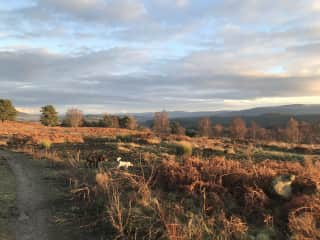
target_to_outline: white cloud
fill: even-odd
[[[163,107],[174,109],[191,108],[195,110],[212,108],[223,105],[225,99],[225,106],[238,105],[243,106],[292,102],[297,101],[306,102],[320,93],[320,23],[320,19],[318,1],[288,0],[274,2],[263,0],[259,1],[243,0],[212,1],[164,0],[69,0],[39,0],[33,4],[9,10],[0,10],[0,94],[8,97],[16,96],[18,104],[38,105],[43,102],[50,102],[62,105],[78,104],[98,109],[112,105],[112,109],[157,109]]]
[[[189,0],[176,0],[176,5],[179,7],[185,7],[189,4]]]

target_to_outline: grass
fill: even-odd
[[[16,207],[15,209],[16,196],[15,192],[16,186],[15,179],[13,174],[10,169],[5,160],[0,160],[0,184],[1,182],[0,195],[0,238],[2,240],[11,240],[15,239],[14,234],[10,231],[11,225],[14,221],[16,217]]]
[[[303,155],[299,154],[282,152],[276,151],[257,151],[253,153],[254,160],[257,161],[262,161],[268,159],[270,159],[278,161],[295,161],[300,162],[302,163],[304,158]]]
[[[176,153],[177,155],[189,157],[192,155],[192,144],[190,142],[184,141],[179,141],[181,142],[177,142],[175,143]]]

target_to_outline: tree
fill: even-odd
[[[221,124],[216,124],[213,128],[213,133],[215,137],[221,137],[223,133],[224,128],[223,127]]]
[[[256,137],[259,139],[267,140],[271,140],[269,135],[270,135],[268,130],[264,128],[260,127],[258,129],[257,127]]]
[[[113,128],[119,128],[120,126],[120,121],[119,116],[118,116],[112,115],[114,116],[111,116],[112,125],[110,126]]]
[[[304,143],[311,144],[313,143],[314,135],[315,135],[314,130],[312,124],[311,124],[307,122],[301,122],[299,127],[300,135],[300,141]]]
[[[178,134],[180,126],[180,123],[177,121],[172,121],[174,122],[170,122],[170,127],[172,135],[173,134]]]
[[[81,110],[74,108],[70,108],[66,113],[65,122],[67,126],[74,127],[78,127],[82,125],[83,121],[83,112]]]
[[[55,109],[52,105],[47,105],[42,107],[40,113],[41,111],[41,116],[40,121],[43,125],[48,126],[57,126],[59,124],[58,115],[58,114]]]
[[[185,128],[182,127],[178,121],[172,121],[174,122],[170,122],[170,126],[171,132],[172,134],[181,135],[185,135]]]
[[[251,124],[251,126],[249,130],[250,134],[250,138],[254,140],[256,140],[258,129],[259,128],[256,122],[254,121],[252,121]]]
[[[11,101],[7,99],[0,99],[0,119],[2,122],[7,121],[14,121],[16,117],[17,113],[17,112],[13,105]]]
[[[170,130],[169,123],[168,113],[165,111],[161,112],[156,112],[154,116],[153,129],[156,133],[164,134],[168,134]]]
[[[207,118],[203,118],[199,121],[198,125],[199,131],[199,135],[202,136],[209,137],[211,134],[211,122],[210,118],[206,117]]]
[[[289,118],[291,119],[288,121],[285,133],[286,133],[287,141],[291,142],[292,143],[298,143],[300,138],[299,123],[298,121],[293,118]]]
[[[107,114],[106,113],[103,117],[101,126],[102,125],[104,127],[111,128],[112,126],[112,116]]]
[[[231,135],[233,138],[244,139],[247,132],[246,124],[242,118],[234,118],[232,122],[230,128]]]
[[[132,129],[130,130],[136,129],[138,124],[137,123],[137,119],[136,121],[135,117],[131,116],[125,116],[121,118],[120,119],[120,126],[121,128]]]

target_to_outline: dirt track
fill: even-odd
[[[48,238],[47,232],[48,216],[48,203],[44,193],[46,188],[46,184],[40,180],[38,170],[29,164],[29,159],[23,155],[6,151],[0,150],[0,155],[6,158],[10,166],[16,177],[17,185],[17,196],[18,218],[15,229],[16,240],[47,240]]]

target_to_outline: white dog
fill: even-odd
[[[120,157],[118,157],[117,160],[119,163],[117,168],[121,169],[119,168],[123,167],[127,170],[129,167],[133,167],[133,164],[130,162],[125,161],[121,161],[122,158]]]

